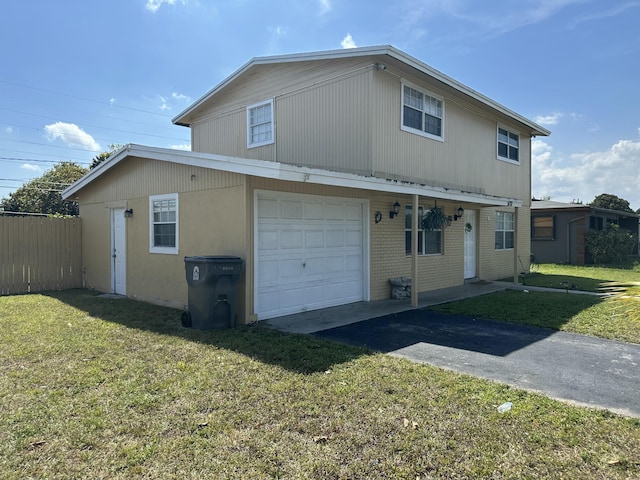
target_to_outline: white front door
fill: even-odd
[[[126,227],[124,213],[125,208],[114,208],[110,210],[111,214],[111,280],[112,292],[121,295],[126,295]]]
[[[270,192],[263,192],[256,195],[255,282],[255,309],[259,319],[263,319],[360,301],[367,298],[367,269],[365,212],[367,207],[365,202],[361,200]]]
[[[464,233],[464,278],[467,279],[476,277],[476,240],[477,236],[476,225],[476,211],[468,209],[470,210],[465,210],[464,215],[462,220],[465,226]]]

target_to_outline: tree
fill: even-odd
[[[611,194],[607,194],[603,193],[595,197],[594,201],[591,204],[592,207],[600,208],[630,213],[634,213],[630,206],[628,201]]]
[[[108,151],[103,152],[97,155],[93,160],[89,168],[93,169],[110,157],[112,155],[123,147],[123,145],[117,144],[111,144]]]
[[[6,211],[30,213],[69,215],[76,216],[79,212],[78,202],[70,201],[64,201],[61,196],[61,191],[83,176],[87,171],[87,169],[73,162],[62,162],[55,165],[41,176],[26,183],[10,194],[8,198],[0,199],[0,206]]]

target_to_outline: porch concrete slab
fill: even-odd
[[[317,310],[304,312],[276,318],[265,320],[267,325],[285,332],[307,334],[342,326],[370,319],[411,310],[473,297],[505,290],[517,286],[507,282],[491,282],[479,280],[461,285],[420,293],[418,300],[418,307],[412,307],[410,299],[388,299],[369,302],[360,302]]]

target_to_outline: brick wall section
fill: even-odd
[[[411,258],[405,254],[405,205],[412,205],[412,196],[392,196],[373,196],[371,203],[371,242],[370,246],[371,290],[371,300],[390,298],[391,290],[389,278],[402,276],[411,277]],[[463,283],[463,261],[464,221],[457,221],[444,230],[443,255],[420,256],[418,270],[419,277],[418,282],[420,292],[456,285]],[[438,205],[449,215],[453,215],[460,204],[439,200]],[[397,201],[402,205],[400,213],[393,219],[389,218],[390,207]],[[420,205],[425,208],[433,207],[433,199],[420,197]],[[382,221],[376,225],[373,219],[377,211],[382,212]]]
[[[495,250],[495,219],[497,211],[516,212],[514,207],[502,207],[500,208],[481,208],[478,220],[479,240],[479,267],[478,276],[484,280],[511,279],[514,273],[514,249]],[[528,270],[530,250],[530,207],[518,207],[517,230],[517,253],[520,258],[517,264],[517,272]]]

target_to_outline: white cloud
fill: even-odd
[[[180,93],[173,92],[171,96],[175,100],[183,101],[187,102],[191,102],[191,98],[190,97],[183,94],[178,94]]]
[[[145,8],[150,11],[154,13],[164,4],[173,5],[177,4],[177,0],[147,0],[147,2]],[[187,0],[181,0],[181,2],[184,6],[187,2]]]
[[[598,194],[607,193],[615,195],[629,201],[634,210],[640,208],[640,149],[640,141],[620,140],[607,150],[595,152],[580,152],[567,155],[555,154],[552,147],[543,141],[536,138],[532,143],[532,194],[538,198],[548,195],[554,200],[565,201],[578,198],[590,203]]]
[[[26,163],[20,166],[21,169],[23,169],[31,171],[39,171],[41,170],[40,166]]]
[[[357,48],[357,46],[351,35],[352,34],[347,34],[341,42],[341,45],[343,49]]]
[[[556,125],[561,117],[563,116],[563,114],[558,112],[554,112],[553,114],[544,116],[538,116],[535,118],[535,122],[542,126],[551,125]]]
[[[67,145],[73,147],[79,147],[93,151],[100,151],[101,149],[100,145],[94,140],[92,136],[87,133],[75,124],[60,122],[57,122],[44,127],[47,139],[52,142],[58,139],[62,140]]]
[[[167,100],[165,97],[161,96],[159,96],[160,102],[161,100],[160,110],[166,111],[167,110],[171,110],[171,107],[168,105]]]
[[[179,145],[175,144],[177,145],[170,145],[170,147],[171,149],[187,151],[191,151],[191,144],[183,144]]]
[[[318,0],[318,1],[320,8],[320,14],[323,15],[329,12],[332,8],[331,1],[329,0]]]
[[[9,126],[5,128],[5,132],[8,134],[12,134],[13,132],[13,128],[10,126]]]
[[[112,107],[116,102],[116,99],[114,98],[110,98],[109,102]]]

